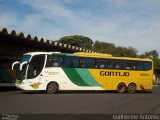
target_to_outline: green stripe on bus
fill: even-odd
[[[82,79],[74,68],[63,68],[64,71],[71,81],[75,84],[79,86],[87,86],[89,85],[85,83]]]
[[[100,86],[98,84],[91,75],[87,69],[79,68],[63,68],[64,71],[71,81],[75,84],[79,86]]]
[[[93,78],[88,69],[78,68],[75,69],[77,72],[81,77],[84,82],[90,86],[99,86],[99,85],[94,78]]]
[[[52,53],[52,55],[61,56],[65,56],[74,57],[78,57],[80,55],[73,54],[61,53]]]

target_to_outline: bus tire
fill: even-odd
[[[120,93],[125,93],[126,91],[126,87],[125,83],[119,83],[117,87],[117,92]]]
[[[136,84],[135,83],[131,83],[129,84],[127,89],[128,93],[132,93],[131,94],[136,92]]]
[[[47,87],[46,92],[49,94],[54,94],[58,92],[59,88],[58,84],[54,82],[52,82],[48,84]]]

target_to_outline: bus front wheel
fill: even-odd
[[[47,85],[47,90],[45,91],[49,94],[53,94],[57,93],[59,88],[57,83],[52,82]]]
[[[117,87],[117,92],[120,93],[125,93],[126,91],[126,85],[123,83],[119,83]]]
[[[129,84],[127,89],[128,93],[135,93],[136,89],[136,84],[135,83],[131,83]]]

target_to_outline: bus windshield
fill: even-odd
[[[21,63],[27,61],[29,61],[31,57],[31,55],[24,55],[21,60]]]
[[[36,55],[32,57],[29,63],[27,74],[27,79],[32,79],[36,77],[40,74],[43,69],[45,60],[45,55]]]
[[[32,79],[38,76],[41,72],[43,68],[45,60],[45,55],[35,55],[32,57],[29,55],[25,55],[21,60],[21,65],[22,63],[27,62],[26,64],[23,64],[22,69],[23,70],[18,69],[20,70],[17,70],[17,79],[19,80],[23,80],[27,78],[28,79]]]
[[[17,72],[17,79],[21,80],[25,79],[26,74],[27,64],[25,64],[22,66],[22,70],[18,69]],[[20,63],[26,62],[30,62],[29,61],[31,57],[31,55],[24,55],[21,60]],[[19,67],[20,69],[20,66]]]

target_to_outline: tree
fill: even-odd
[[[102,53],[113,54],[115,50],[115,45],[111,43],[102,42],[96,41],[93,46],[93,50],[97,52]]]
[[[145,52],[145,53],[140,55],[140,57],[143,57],[141,58],[145,57],[153,59],[158,58],[158,52],[155,50],[150,50],[152,51]]]
[[[124,47],[118,46],[116,49],[117,55],[115,56],[124,57],[137,57],[137,52],[138,52],[135,48],[131,47],[126,48],[128,47]]]
[[[97,52],[104,53],[112,54],[114,56],[125,57],[123,56],[132,57],[137,57],[137,52],[138,52],[135,48],[131,47],[125,48],[127,47],[122,47],[120,46],[116,47],[115,44],[111,43],[103,42],[96,41],[93,47],[93,50]]]
[[[144,58],[149,58],[153,60],[154,68],[155,69],[160,69],[160,59],[157,57],[159,56],[157,51],[156,50],[153,50],[146,52],[143,54],[139,55],[139,57]]]
[[[61,40],[57,41],[65,44],[69,44],[74,46],[81,47],[87,49],[92,49],[92,47],[93,41],[88,37],[83,36],[79,35],[75,35],[71,36],[66,36],[59,39]]]
[[[153,59],[154,69],[160,69],[160,59],[159,58],[155,58]]]

